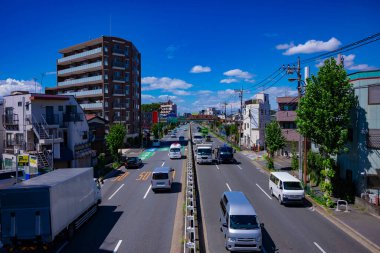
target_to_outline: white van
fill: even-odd
[[[153,193],[157,191],[155,190],[171,190],[171,188],[174,178],[174,169],[169,167],[158,167],[153,170],[152,175],[151,185]]]
[[[195,133],[193,136],[193,144],[202,144],[203,142],[203,138],[201,133]]]
[[[303,204],[305,195],[303,187],[301,181],[293,176],[286,172],[271,172],[269,180],[269,189],[272,196],[274,196],[279,199],[280,204],[293,203],[299,203]]]
[[[262,234],[261,229],[264,225],[259,223],[255,210],[244,194],[244,193],[236,191],[229,192],[224,192],[220,201],[220,214],[221,230],[224,234],[225,240],[225,246],[228,251],[261,251],[262,247]]]
[[[170,144],[172,145],[170,146],[168,155],[170,159],[181,159],[182,157],[181,149],[181,145],[178,143],[172,143],[174,144]]]

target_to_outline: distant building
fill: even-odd
[[[73,96],[53,95],[37,94],[25,92],[14,92],[10,95],[4,97],[4,101],[2,115],[3,124],[5,129],[5,137],[3,159],[3,163],[5,167],[10,168],[15,165],[16,157],[19,154],[26,154],[38,156],[38,169],[47,168],[87,167],[91,166],[92,157],[94,153],[91,148],[89,137],[89,127],[84,115],[83,110],[79,105]]]
[[[3,118],[5,117],[0,117],[0,155],[3,154],[4,150],[4,146],[5,142],[4,144],[5,129],[3,123]],[[4,111],[3,104],[4,102],[1,98],[0,103],[0,112],[3,113]],[[2,156],[0,156],[0,161],[2,160]]]
[[[358,98],[358,107],[353,116],[352,122],[353,128],[349,130],[349,141],[348,145],[349,153],[342,153],[337,156],[337,161],[340,168],[340,177],[346,179],[347,182],[353,182],[356,186],[357,193],[362,193],[366,191],[370,191],[370,198],[378,197],[380,186],[380,96],[380,70],[375,70],[371,71],[366,71],[358,72],[348,75],[350,81],[353,85],[355,93]]]
[[[214,107],[208,107],[210,108],[206,108],[206,110],[204,112],[205,115],[215,115],[215,116],[219,114],[217,113],[221,112]]]
[[[295,123],[296,115],[296,110],[298,107],[298,97],[277,97],[278,109],[276,115],[276,119],[280,126],[282,130],[282,134],[286,140],[286,145],[282,151],[285,153],[291,154],[293,146],[297,153],[299,148],[298,144],[300,139],[300,134],[296,130],[296,121]]]
[[[265,128],[268,123],[270,123],[270,110],[269,95],[262,93],[257,94],[255,99],[252,99],[245,101],[245,107],[243,110],[243,115],[242,136],[241,143],[244,147],[248,148],[265,147]]]
[[[154,111],[152,112],[142,112],[142,129],[145,130],[150,130],[153,125],[154,124],[159,122],[158,117],[159,113],[158,111]]]
[[[168,114],[172,114],[177,115],[177,105],[175,104],[170,100],[166,101],[168,102],[164,102],[160,104],[160,117],[162,117],[164,118],[168,116]]]
[[[141,57],[139,52],[132,42],[116,37],[102,36],[102,37],[71,46],[60,50],[62,57],[57,60],[57,87],[45,89],[47,94],[54,94],[71,95],[75,96],[83,110],[88,114],[95,114],[107,120],[110,124],[115,123],[125,124],[128,138],[138,136],[141,132]]]

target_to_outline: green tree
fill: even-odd
[[[279,150],[284,147],[285,147],[285,139],[283,135],[282,134],[280,126],[278,122],[274,121],[272,121],[266,126],[265,131],[265,136],[266,148],[268,152],[270,158],[273,158],[274,154],[277,150]]]
[[[153,134],[155,139],[158,139],[159,137],[159,133],[160,129],[159,128],[159,124],[155,123],[154,125],[153,123],[152,130]]]
[[[307,80],[305,96],[301,98],[299,106],[297,110],[296,124],[300,133],[310,139],[319,146],[319,150],[323,158],[323,168],[320,173],[327,179],[321,185],[327,205],[331,205],[332,186],[331,181],[335,174],[332,164],[334,163],[331,157],[345,150],[345,145],[348,135],[348,130],[351,120],[350,115],[352,110],[356,104],[356,98],[352,86],[349,82],[346,72],[342,66],[337,64],[334,57],[325,61],[323,66],[320,69],[317,76],[313,76]]]
[[[160,104],[158,103],[153,103],[149,104],[142,104],[141,107],[142,112],[147,112],[160,111]]]
[[[112,124],[109,133],[106,137],[106,143],[111,153],[111,154],[115,161],[119,161],[119,155],[118,150],[123,147],[124,137],[125,139],[126,131],[125,126],[121,124]]]
[[[310,150],[307,155],[307,163],[308,173],[312,182],[316,185],[319,185],[321,181],[321,172],[323,165],[323,159],[321,155]]]
[[[228,139],[231,134],[231,125],[224,125],[225,132],[227,139],[228,141]]]

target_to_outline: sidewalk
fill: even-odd
[[[319,205],[309,197],[308,200],[312,202],[315,210],[341,229],[372,252],[380,252],[380,217],[368,213],[360,209],[354,205],[348,205],[348,212],[344,212],[344,207],[339,208],[343,211],[337,211],[334,209],[328,209]],[[269,172],[265,169],[266,161],[257,154],[251,151],[242,151],[238,152],[250,159],[254,165],[261,168],[269,174]],[[288,159],[284,157],[275,157],[275,168],[288,167],[283,165],[290,164],[291,159]]]

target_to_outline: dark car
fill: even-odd
[[[129,157],[125,162],[125,167],[128,168],[139,168],[142,164],[142,160],[138,157]]]

